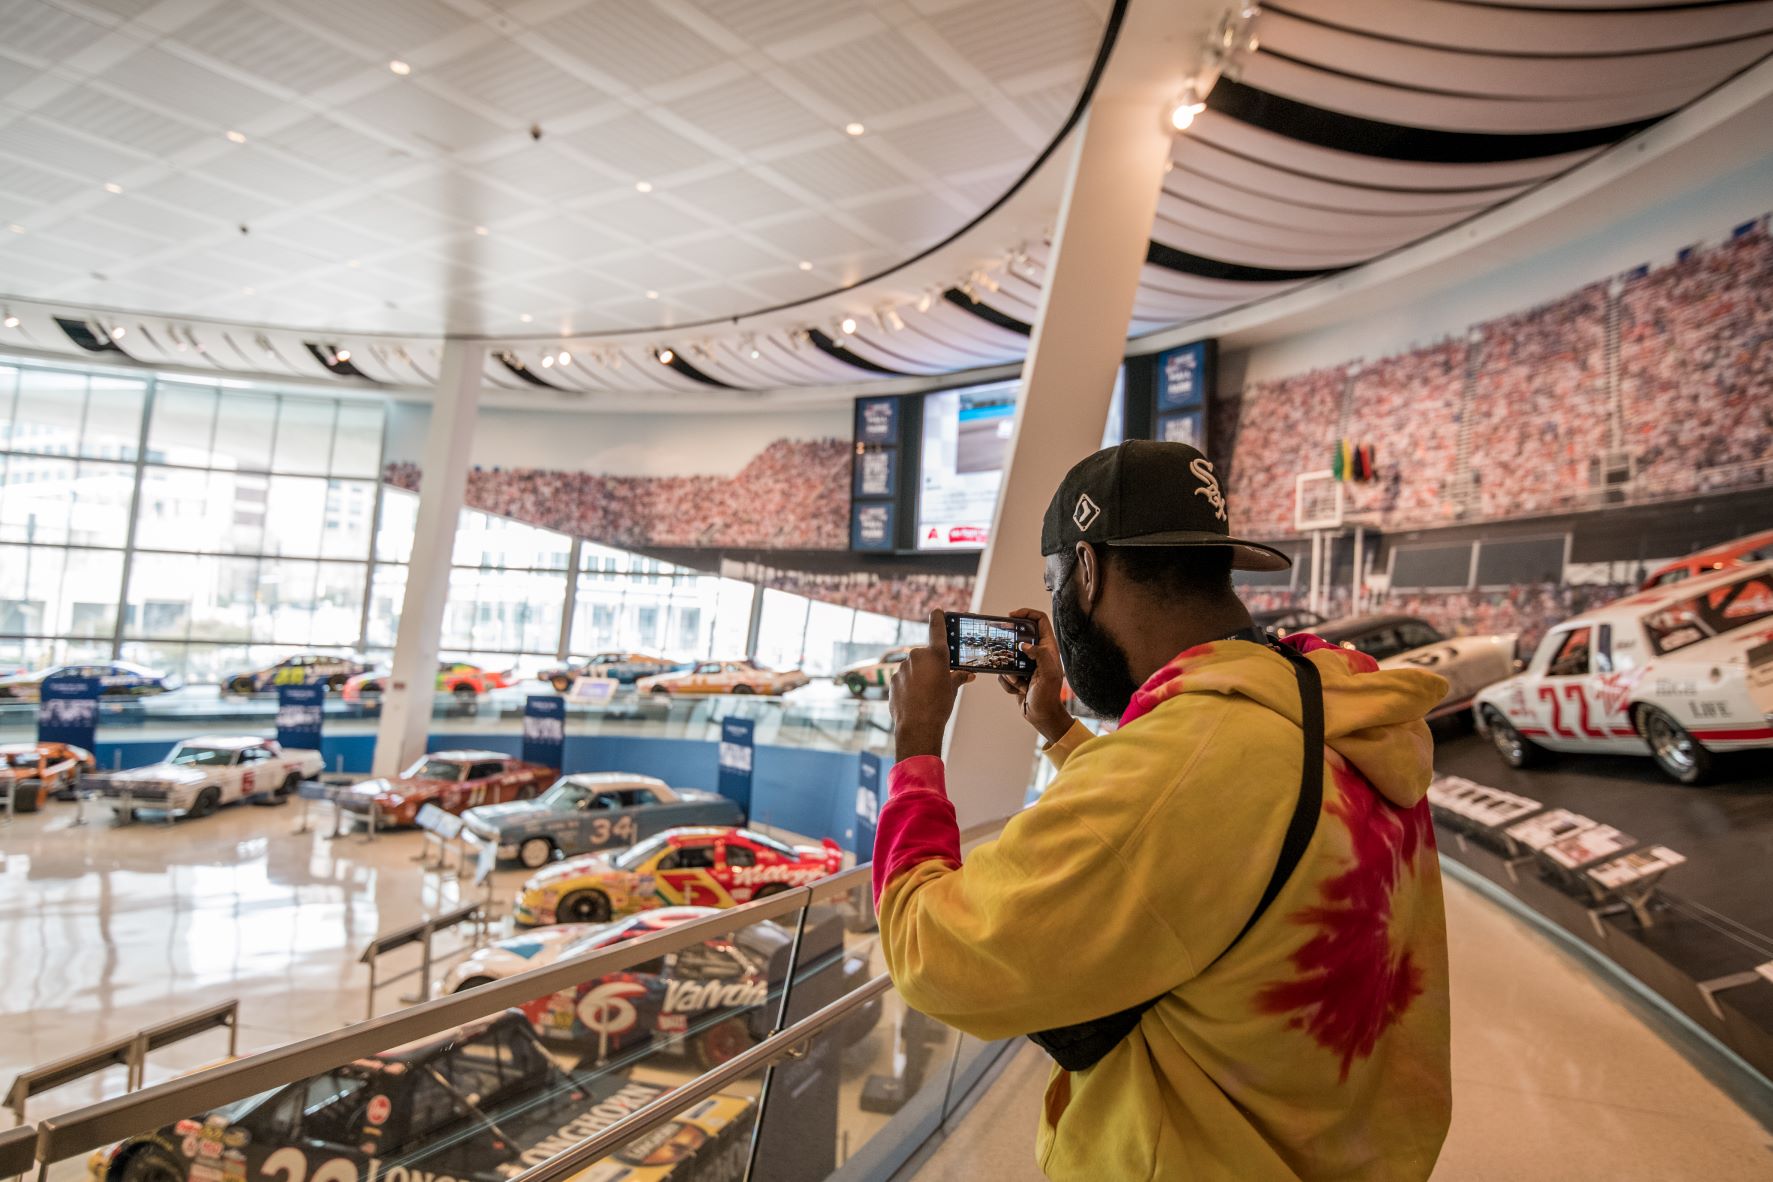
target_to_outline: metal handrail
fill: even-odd
[[[871,881],[873,863],[864,863],[825,878],[601,950],[588,953],[283,1046],[250,1055],[39,1121],[36,1158],[45,1165],[255,1094],[293,1083],[345,1064],[577,985],[590,977],[624,970],[659,956],[856,891]],[[993,834],[1008,822],[1005,818],[973,825],[960,834],[962,845]]]
[[[0,1133],[0,1178],[12,1178],[22,1175],[31,1169],[34,1161],[34,1148],[36,1141],[36,1129],[32,1126],[22,1126]]]
[[[512,1177],[509,1182],[556,1182],[589,1166],[621,1146],[661,1126],[692,1105],[712,1095],[731,1082],[793,1054],[796,1048],[891,987],[890,975],[884,973],[805,1018],[763,1040],[719,1066],[666,1093],[560,1153]]]

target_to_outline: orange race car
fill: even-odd
[[[510,671],[494,672],[466,662],[441,661],[435,687],[439,692],[451,694],[460,702],[471,702],[493,689],[508,688],[511,684]],[[348,680],[341,691],[341,700],[346,703],[373,704],[382,696],[389,673],[384,671],[360,674]]]
[[[56,742],[0,744],[0,788],[11,782],[14,794],[14,810],[19,813],[36,812],[52,795],[64,798],[71,797],[81,775],[95,769],[95,759],[91,753],[74,745]]]
[[[1648,590],[1708,574],[1718,570],[1773,558],[1773,529],[1749,535],[1693,553],[1660,567],[1644,580],[1640,590]]]

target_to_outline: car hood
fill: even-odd
[[[674,790],[681,801],[686,802],[707,803],[725,799],[720,793],[705,790],[689,788],[678,788]]]
[[[355,784],[345,790],[348,795],[371,798],[398,797],[405,799],[432,796],[442,790],[450,782],[433,779],[397,779],[373,779]]]
[[[203,772],[194,768],[162,762],[113,774],[110,778],[113,782],[146,782],[189,784],[202,783],[207,777]]]
[[[587,877],[601,876],[616,873],[608,858],[602,855],[590,855],[567,860],[536,873],[525,884],[525,888],[539,888],[551,886],[566,881]]]

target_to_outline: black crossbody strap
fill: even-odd
[[[1301,861],[1314,834],[1321,810],[1324,754],[1324,718],[1321,679],[1314,665],[1290,646],[1279,644],[1270,646],[1293,664],[1301,697],[1303,744],[1303,763],[1300,787],[1272,874],[1252,914],[1231,942],[1205,967],[1210,968],[1234,948],[1268,910]],[[1105,1017],[1028,1035],[1066,1071],[1080,1071],[1095,1065],[1137,1027],[1143,1014],[1167,993]]]

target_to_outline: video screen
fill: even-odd
[[[1032,626],[963,614],[955,614],[949,618],[950,665],[955,668],[994,672],[1027,671],[1033,663],[1019,649],[1020,643],[1033,641],[1035,637]]]

